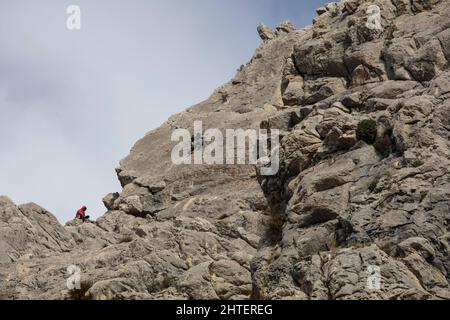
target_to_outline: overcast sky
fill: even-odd
[[[260,21],[273,26],[286,19],[291,19],[298,28],[310,24],[317,8],[328,1],[314,0],[96,0],[71,1],[59,0],[0,0],[0,194],[9,196],[17,203],[35,202],[51,211],[63,223],[73,218],[75,211],[86,203],[92,216],[97,217],[106,212],[101,200],[107,193],[121,190],[114,169],[138,139],[167,120],[169,116],[207,98],[215,88],[231,79],[240,65],[248,61],[261,41],[255,30]],[[66,8],[73,3],[81,8],[82,25],[80,31],[69,31],[66,27]]]

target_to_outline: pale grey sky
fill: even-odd
[[[171,115],[207,98],[215,88],[232,78],[240,65],[247,62],[260,42],[255,27],[261,22],[276,26],[282,20],[291,19],[298,28],[309,25],[315,14],[315,9],[327,1],[313,0],[129,0],[78,0],[0,0],[0,193],[9,196],[17,203],[35,202],[53,212],[63,223],[73,218],[75,211],[86,203],[92,216],[97,217],[105,212],[101,199],[105,194],[121,190],[114,171],[120,159],[126,156],[133,144],[147,132],[159,126]],[[82,13],[82,30],[69,32],[66,27],[66,8],[72,4],[80,6]]]

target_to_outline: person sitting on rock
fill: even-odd
[[[87,208],[88,207],[84,206],[78,210],[76,214],[76,219],[80,219],[84,222],[83,223],[91,217],[86,215]]]

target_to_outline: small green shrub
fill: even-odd
[[[357,132],[356,130],[357,139],[360,140],[364,141],[369,144],[374,144],[377,138],[377,134],[378,132],[377,127],[377,123],[375,120],[371,119],[367,119],[362,121],[358,124]]]
[[[424,191],[420,193],[420,203],[422,203],[428,195],[428,191]]]
[[[414,160],[411,164],[412,167],[417,168],[418,168],[424,165],[424,161],[420,160],[421,159],[418,159]]]

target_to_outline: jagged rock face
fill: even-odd
[[[59,253],[69,251],[75,244],[73,240],[65,229],[60,225],[55,217],[45,210],[35,205],[31,204],[16,207],[9,198],[4,197],[0,197],[0,264],[9,264],[15,261],[25,254],[32,255],[44,255],[50,253]]]
[[[263,24],[257,29],[264,42],[232,81],[216,90],[208,100],[177,115],[136,143],[129,155],[116,170],[124,191],[103,198],[108,212],[94,223],[71,222],[62,228],[51,214],[35,205],[16,206],[6,198],[0,198],[0,299],[69,299],[73,298],[114,299],[450,299],[450,234],[449,229],[450,211],[450,101],[450,5],[450,1],[348,0],[321,7],[312,27],[297,31],[286,21],[273,30]],[[192,129],[194,121],[203,121],[204,128],[233,129],[279,129],[282,135],[280,172],[274,177],[261,176],[254,166],[233,165],[219,166],[193,165],[175,166],[171,160],[171,132],[178,128]],[[83,289],[75,293],[66,288],[67,268],[70,264],[80,266]],[[376,4],[381,10],[381,29],[372,29],[366,26],[368,6]],[[380,268],[381,290],[367,288],[372,267]]]
[[[303,91],[296,90],[298,96],[293,100],[291,90],[285,90],[284,101],[294,107],[298,105],[307,115],[283,137],[283,170],[275,177],[261,178],[261,184],[273,209],[272,214],[280,220],[279,237],[277,243],[263,242],[252,264],[254,297],[265,299],[303,298],[316,299],[449,299],[449,221],[450,217],[449,142],[449,64],[447,51],[450,10],[448,1],[395,2],[375,1],[381,8],[383,31],[374,33],[359,22],[371,3],[362,1],[346,1],[328,9],[321,8],[313,28],[313,37],[295,46],[293,56],[295,68],[289,67],[292,72],[283,79],[288,89],[293,78],[296,85],[303,80]],[[382,280],[381,290],[367,290],[368,270],[374,266],[380,267]]]

